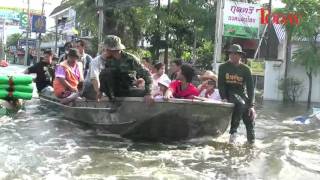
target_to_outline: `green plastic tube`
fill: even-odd
[[[9,77],[7,76],[2,76],[4,75],[0,76],[0,84],[8,84],[9,80]]]
[[[32,99],[32,93],[29,93],[16,91],[12,93],[12,97],[17,99],[21,99],[28,100]],[[9,92],[4,90],[0,90],[0,99],[5,99],[9,97],[10,97],[10,96]]]
[[[16,91],[14,92],[13,93],[13,97],[17,98],[18,99],[31,100],[32,98],[33,93],[32,95],[32,93],[28,93]]]
[[[32,78],[31,76],[27,75],[20,75],[12,77],[13,83],[16,85],[24,85],[31,84],[33,79]]]
[[[21,92],[32,93],[33,91],[33,86],[32,84],[24,85],[15,85],[11,87],[9,86],[11,85],[5,84],[0,84],[0,90],[13,91],[17,91]]]
[[[0,90],[0,99],[4,99],[8,96],[8,92],[4,90]]]
[[[12,81],[14,85],[26,85],[32,83],[32,77],[28,75],[17,75],[12,77]],[[10,78],[7,76],[0,76],[0,84],[9,84]]]

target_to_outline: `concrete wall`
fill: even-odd
[[[288,77],[292,77],[300,80],[301,81],[302,81],[303,90],[301,95],[298,99],[298,101],[305,102],[307,101],[308,92],[309,88],[309,81],[304,69],[304,67],[302,66],[291,63],[289,66]],[[318,74],[319,75],[313,76],[312,91],[311,101],[314,102],[320,102],[320,75]]]
[[[280,81],[284,76],[284,68],[285,64],[278,61],[266,61],[265,71],[264,92],[264,100],[277,100],[282,101],[282,92],[278,88]],[[309,81],[303,66],[298,65],[291,61],[288,68],[288,77],[292,77],[298,79],[302,82],[303,89],[302,94],[298,97],[297,101],[306,102],[308,93]],[[312,102],[320,102],[320,72],[317,76],[313,76],[312,98],[311,96]],[[278,59],[284,59],[284,44],[279,44],[278,51]],[[299,44],[293,44],[292,47],[292,52],[299,48]]]
[[[285,64],[280,61],[266,61],[265,63],[265,67],[264,86],[264,92],[263,96],[264,100],[282,100],[282,94],[278,87],[282,76],[282,70],[284,65]]]

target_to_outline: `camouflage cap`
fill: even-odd
[[[125,49],[125,46],[121,43],[121,39],[117,36],[113,35],[107,35],[104,42],[105,45],[108,50],[121,50]]]
[[[239,53],[241,54],[245,53],[242,51],[242,47],[238,44],[235,44],[231,45],[227,52],[230,53]]]

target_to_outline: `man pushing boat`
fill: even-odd
[[[219,67],[218,82],[218,86],[220,95],[222,100],[230,102],[235,104],[234,110],[232,116],[230,132],[230,143],[234,143],[236,140],[236,136],[237,130],[239,126],[240,121],[242,118],[246,127],[248,143],[252,144],[255,140],[254,125],[254,120],[256,115],[254,107],[254,90],[253,81],[250,68],[244,64],[240,61],[241,57],[244,53],[242,50],[241,46],[237,44],[233,44],[228,50],[229,56],[229,61],[223,64]]]

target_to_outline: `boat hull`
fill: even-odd
[[[106,129],[112,133],[119,134],[124,137],[136,140],[161,141],[167,141],[187,139],[205,136],[217,137],[225,132],[229,124],[233,108],[233,104],[227,103],[218,103],[175,99],[168,101],[161,101],[148,105],[143,102],[143,98],[133,97],[135,98],[122,98],[112,103],[106,100],[100,102],[79,100],[67,106],[59,103],[54,97],[40,96],[41,101],[48,105],[53,105],[59,108],[59,111],[63,112],[65,118],[86,123],[97,127]]]

